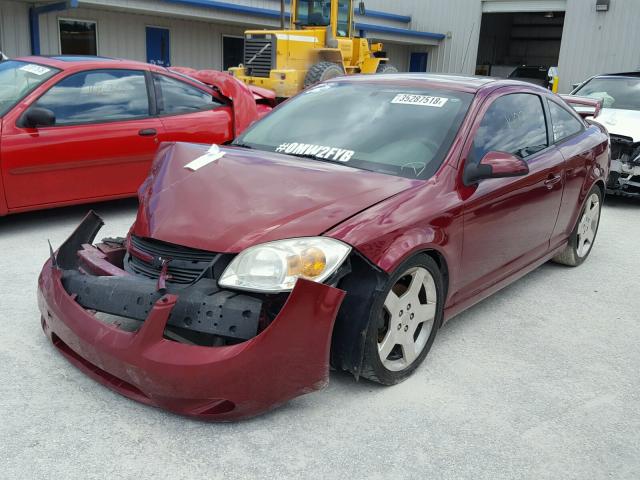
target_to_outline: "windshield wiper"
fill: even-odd
[[[247,144],[243,143],[231,143],[230,146],[231,146],[248,149],[253,149],[253,147]]]

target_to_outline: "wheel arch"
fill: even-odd
[[[364,349],[367,331],[372,320],[371,315],[372,307],[381,294],[388,279],[398,267],[408,260],[423,255],[430,257],[437,265],[442,275],[443,285],[443,295],[446,304],[449,287],[449,264],[443,252],[435,246],[421,246],[396,259],[392,269],[383,268],[380,264],[376,265],[357,252],[353,253],[350,258],[351,273],[345,276],[337,286],[348,293],[347,294],[335,322],[331,348],[331,363],[334,368],[351,372],[358,379],[361,371],[364,354]]]

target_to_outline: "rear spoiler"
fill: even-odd
[[[602,100],[595,98],[571,95],[563,95],[565,94],[559,96],[567,103],[572,106],[579,115],[584,118],[589,117],[596,118],[600,113],[602,106]]]

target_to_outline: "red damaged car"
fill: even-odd
[[[183,143],[163,144],[139,193],[139,213],[126,238],[113,238],[91,245],[103,221],[92,211],[45,265],[38,283],[43,329],[63,355],[93,378],[128,397],[186,415],[225,420],[255,415],[328,384],[330,365],[383,384],[395,384],[411,374],[425,358],[442,323],[550,259],[575,267],[587,258],[595,240],[609,165],[609,139],[602,127],[584,121],[561,98],[537,86],[514,81],[426,75],[385,75],[333,79],[298,95],[249,128],[229,147],[212,147]]]
[[[231,141],[251,123],[270,110],[275,101],[275,95],[258,88],[253,91],[227,74],[210,70],[172,69],[136,62],[101,57],[60,56],[56,57],[29,57],[0,61],[0,216],[10,213],[133,196],[146,176],[160,141],[177,141],[223,143]]]

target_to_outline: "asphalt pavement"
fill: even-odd
[[[88,207],[74,207],[0,218],[0,479],[99,479],[114,478],[159,479],[341,478],[490,479],[639,479],[640,467],[640,200],[607,199],[595,248],[587,262],[577,269],[547,264],[449,322],[440,332],[426,361],[408,381],[393,387],[383,387],[333,371],[327,389],[301,397],[270,413],[251,420],[224,424],[211,424],[178,416],[128,400],[89,379],[57,353],[41,331],[35,292],[38,272],[48,255],[47,238],[57,247],[80,221]],[[135,201],[120,201],[93,206],[107,220],[101,236],[125,235],[135,215]]]

